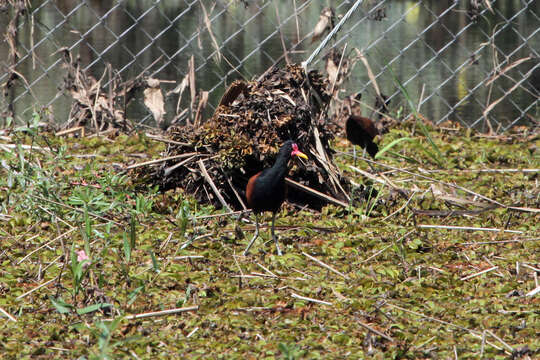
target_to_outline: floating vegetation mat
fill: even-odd
[[[368,177],[381,195],[346,209],[329,204],[320,211],[283,206],[275,226],[284,255],[276,256],[268,225],[269,216],[261,220],[261,239],[256,242],[249,256],[240,256],[255,228],[254,224],[200,202],[178,188],[161,194],[151,187],[135,190],[130,177],[118,170],[131,160],[159,159],[166,145],[143,136],[60,138],[41,133],[31,126],[0,131],[0,352],[2,358],[150,358],[343,359],[347,358],[444,359],[539,359],[540,341],[538,335],[540,288],[538,281],[540,244],[539,132],[533,128],[492,137],[449,124],[427,129],[442,155],[440,168],[419,146],[430,146],[428,140],[408,122],[391,129],[381,140],[381,149],[400,138],[409,137],[370,165],[360,160],[354,168],[347,140],[333,139],[334,163],[352,181],[366,184]]]

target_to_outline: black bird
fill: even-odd
[[[290,140],[284,143],[280,149],[274,165],[252,176],[249,180],[246,187],[246,198],[249,206],[255,214],[256,226],[255,233],[249,244],[242,255],[246,256],[250,248],[258,236],[259,232],[258,214],[265,211],[272,211],[272,220],[271,231],[272,237],[275,243],[278,255],[282,255],[274,229],[276,213],[285,199],[286,191],[285,178],[288,172],[288,162],[291,157],[296,156],[307,159],[306,155],[298,150],[297,144]]]
[[[364,117],[354,115],[350,115],[346,122],[346,132],[347,138],[353,145],[354,159],[356,163],[356,145],[359,145],[366,150],[370,156],[374,158],[378,151],[378,146],[372,140],[378,135],[378,131],[371,119]]]

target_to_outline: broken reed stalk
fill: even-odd
[[[40,246],[34,250],[29,253],[16,263],[18,265],[24,261],[33,254],[38,251],[45,247],[49,246],[52,243],[66,236],[77,229],[76,227],[72,227],[72,228],[53,239]],[[31,239],[38,236],[39,235],[34,235]],[[30,240],[29,238],[27,241]]]
[[[430,225],[421,224],[417,225],[418,228],[433,229],[440,229],[457,230],[478,231],[501,232],[520,234],[521,234],[525,233],[522,231],[514,230],[510,230],[494,228],[469,227],[465,226],[459,226],[437,225]]]
[[[301,300],[315,303],[327,305],[334,305],[330,302],[329,302],[312,298],[299,295],[295,293],[293,293],[292,292],[291,297]]]
[[[493,267],[486,269],[477,273],[472,274],[461,278],[460,280],[463,281],[468,280],[472,278],[477,277],[481,275],[492,271],[497,269],[499,267],[497,266],[493,266]]]
[[[45,282],[22,294],[17,297],[16,300],[19,300],[34,292],[47,285],[57,280],[58,278],[58,276],[56,276],[50,280]]]
[[[540,286],[537,287],[526,294],[524,295],[527,297],[531,297],[536,295],[536,294],[540,293]]]
[[[17,322],[16,318],[15,318],[10,314],[2,308],[0,306],[0,313],[7,317],[10,320],[14,322]]]
[[[366,329],[371,332],[382,337],[387,340],[391,342],[394,342],[394,339],[391,337],[377,330],[362,322],[358,320],[357,321],[358,324]]]
[[[333,204],[344,207],[348,207],[350,205],[346,203],[316,190],[295,181],[291,179],[286,177],[285,182],[292,187],[307,193],[315,196],[318,198],[326,201]]]
[[[357,0],[351,7],[339,22],[330,32],[308,58],[308,59],[301,64],[307,75],[307,68],[313,60],[327,44],[332,37],[340,30],[343,25],[363,2],[363,0]]]
[[[339,275],[348,280],[349,280],[349,277],[330,266],[312,256],[302,251],[303,256],[304,255],[311,260],[317,263],[323,267]]]
[[[199,160],[198,162],[199,168],[200,168],[205,179],[208,183],[219,200],[223,207],[230,211],[232,211],[232,210],[227,203],[221,194],[213,181],[208,173],[204,164],[203,160]]]
[[[125,316],[125,319],[130,320],[145,318],[150,317],[163,316],[175,314],[185,312],[194,311],[198,310],[199,306],[190,306],[192,307],[178,308],[172,309],[153,312],[142,313],[131,315],[129,315]]]
[[[125,170],[129,170],[132,169],[149,165],[151,165],[172,160],[184,158],[196,155],[204,155],[197,152],[190,152],[192,153],[187,153],[166,157],[152,160],[144,162],[131,165],[125,168]]]
[[[277,278],[278,276],[272,272],[267,268],[261,264],[260,263],[256,263],[256,265],[257,265],[272,276]]]

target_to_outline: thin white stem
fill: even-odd
[[[463,226],[459,226],[437,225],[428,225],[420,224],[416,226],[420,228],[433,229],[442,229],[459,230],[482,231],[501,232],[512,233],[523,234],[523,231],[511,230],[502,229],[494,228],[470,227]]]
[[[302,251],[302,255],[303,254],[307,257],[320,265],[325,268],[341,276],[346,279],[349,279],[349,277],[330,266],[326,264],[312,256]]]
[[[322,304],[328,305],[332,305],[332,303],[330,302],[325,301],[307,297],[302,296],[295,293],[293,293],[290,295],[294,298],[310,302]]]
[[[143,318],[168,315],[175,314],[183,312],[194,311],[198,310],[199,306],[190,306],[192,307],[178,308],[160,311],[143,313],[132,315],[127,315],[124,319],[130,320]]]
[[[389,341],[393,342],[394,340],[394,339],[387,335],[377,330],[362,322],[357,320],[358,324],[375,334],[380,336],[384,338]]]
[[[4,315],[10,320],[14,322],[17,322],[16,318],[15,318],[10,314],[2,308],[0,306],[0,313]]]
[[[16,300],[19,300],[34,292],[43,287],[49,284],[57,279],[57,277],[54,277],[54,278],[44,283],[40,284],[40,285],[17,297]]]
[[[497,269],[499,267],[497,266],[493,266],[493,267],[486,269],[477,273],[466,276],[460,279],[462,281],[464,281],[481,275],[486,273]]]

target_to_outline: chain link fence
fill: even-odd
[[[236,79],[254,79],[273,65],[282,65],[287,61],[300,63],[308,58],[329,32],[323,32],[319,38],[314,35],[324,23],[324,8],[331,5],[335,17],[329,18],[325,31],[340,23],[339,30],[308,66],[324,71],[327,55],[332,48],[345,58],[363,54],[365,62],[358,62],[350,72],[338,97],[361,91],[367,113],[373,105],[375,96],[375,81],[381,92],[391,98],[391,116],[404,117],[414,108],[436,124],[449,120],[482,130],[503,131],[515,125],[538,122],[540,81],[540,7],[535,0],[448,0],[418,1],[380,0],[346,1],[276,0],[267,1],[230,0],[125,0],[113,1],[89,0],[0,0],[0,32],[4,35],[0,43],[0,84],[2,91],[0,110],[3,119],[25,122],[36,112],[46,114],[54,123],[65,123],[70,119],[73,96],[63,85],[67,72],[61,52],[68,50],[75,56],[77,66],[98,81],[103,92],[111,91],[113,78],[125,80],[146,76],[158,79],[165,98],[164,118],[168,123],[191,117],[198,111],[195,100],[205,99],[206,113],[211,114],[228,85]],[[155,116],[143,103],[141,94],[141,101],[132,101],[126,108],[126,117],[141,125],[153,125]],[[342,17],[355,5],[359,5],[347,20]],[[181,96],[188,87],[191,94]],[[368,77],[368,67],[374,75]]]

